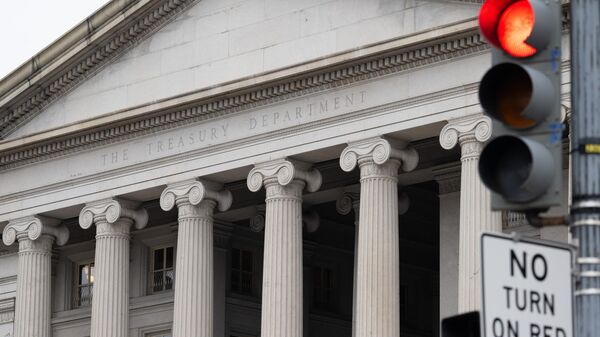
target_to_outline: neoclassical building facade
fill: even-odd
[[[478,31],[477,16],[481,1],[373,0],[113,0],[0,81],[0,337],[164,337],[256,337],[347,336],[358,337],[439,336],[439,318],[479,308],[479,236],[482,231],[516,230],[524,235],[567,241],[566,228],[533,229],[515,215],[490,211],[488,194],[477,174],[478,155],[491,134],[491,120],[483,114],[477,98],[478,82],[490,63],[489,50]],[[568,9],[564,7],[563,102],[566,117],[569,107]]]

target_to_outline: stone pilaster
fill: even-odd
[[[146,226],[149,217],[145,209],[138,208],[140,204],[122,199],[105,199],[87,204],[80,213],[79,220],[80,226],[85,229],[91,228],[92,224],[96,224],[95,279],[93,291],[91,326],[91,337],[127,337],[129,326],[129,282],[130,228],[133,224],[138,230]]]
[[[358,257],[357,259],[358,247],[359,221],[360,207],[360,186],[354,186],[353,188],[344,192],[336,201],[336,209],[339,214],[344,215],[348,215],[353,209],[355,218],[354,224],[355,224],[354,260],[353,273],[353,296],[352,305],[353,303],[352,312],[352,336],[355,336],[356,332],[356,309],[357,287],[357,267]]]
[[[227,190],[221,190],[221,186],[196,180],[192,180],[170,185],[162,192],[160,199],[161,208],[166,211],[170,210],[176,205],[178,209],[178,230],[176,267],[177,273],[175,284],[175,294],[173,332],[173,337],[203,336],[208,337],[213,336],[214,296],[213,210],[216,206],[221,211],[226,211],[232,204],[232,194]]]
[[[432,171],[439,186],[439,248],[440,252],[439,257],[439,273],[440,277],[439,288],[440,299],[439,300],[440,317],[443,318],[458,314],[458,272],[459,250],[460,212],[460,180],[461,166],[460,162],[457,162],[437,167]]]
[[[249,173],[247,183],[250,190],[256,193],[264,184],[266,191],[266,203],[263,280],[261,323],[261,337],[303,337],[303,300],[302,215],[302,192],[304,188],[312,192],[316,191],[321,185],[321,175],[318,171],[303,163],[282,159],[256,165]]]
[[[492,212],[490,206],[490,193],[480,180],[478,170],[478,162],[483,145],[491,136],[492,127],[490,118],[486,116],[476,115],[452,121],[443,128],[440,134],[440,144],[445,149],[450,149],[459,144],[461,148],[460,209],[459,272],[458,309],[459,313],[478,310],[480,306],[480,236],[483,231],[501,232],[501,214],[497,212]]]
[[[10,221],[3,231],[3,241],[6,246],[12,245],[15,241],[19,242],[17,285],[15,309],[14,332],[14,337],[51,337],[51,287],[52,249],[53,241],[62,246],[67,242],[69,235],[68,228],[59,225],[59,220],[38,216],[33,216]]]
[[[400,167],[405,171],[413,170],[418,164],[418,153],[404,144],[397,144],[394,148],[389,141],[383,138],[374,138],[349,144],[340,156],[340,165],[343,170],[348,172],[354,169],[357,164],[360,168],[361,178],[357,255],[356,276],[355,326],[354,337],[396,337],[400,336],[399,277],[400,260],[399,256],[398,199],[397,175]]]
[[[226,321],[226,309],[227,305],[226,296],[226,289],[228,273],[227,262],[227,257],[228,253],[231,249],[231,236],[235,224],[218,221],[214,221],[214,242],[215,246],[214,253],[214,293],[213,297],[214,305],[214,318],[213,337],[226,337],[230,335]]]
[[[303,294],[303,332],[304,336],[311,336],[311,328],[310,309],[313,297],[312,281],[313,279],[312,268],[314,264],[313,259],[318,248],[318,244],[312,241],[304,240],[303,243],[303,282],[305,291]]]

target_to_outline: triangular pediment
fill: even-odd
[[[234,81],[380,42],[404,36],[475,17],[479,8],[478,2],[400,0],[391,2],[377,0],[356,2],[320,0],[300,1],[250,0],[244,1],[203,0],[193,1],[173,9],[174,13],[161,25],[124,43],[120,50],[96,68],[92,67],[60,94],[46,100],[16,121],[19,127],[6,134],[5,139],[14,139],[111,114],[224,83]],[[162,0],[165,5],[186,2],[173,0]],[[118,37],[123,31],[116,29],[111,33]],[[132,16],[132,23],[141,16]]]

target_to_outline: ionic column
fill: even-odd
[[[357,274],[358,254],[360,205],[360,186],[353,186],[346,189],[342,195],[336,200],[336,209],[339,214],[346,215],[353,211],[354,211],[355,221],[354,220],[355,228],[355,235],[353,277],[353,288],[352,311],[352,336],[356,336],[356,309],[357,287]],[[408,197],[405,193],[401,192],[398,199],[398,214],[401,215],[407,211],[410,203]]]
[[[17,284],[15,310],[14,337],[52,337],[51,326],[51,265],[52,249],[53,241],[62,246],[67,242],[69,235],[68,228],[59,225],[59,220],[38,216],[33,216],[10,221],[4,230],[2,238],[5,245],[9,246],[17,240],[19,244]]]
[[[483,145],[491,136],[491,120],[487,116],[477,115],[452,121],[443,128],[440,134],[440,143],[443,148],[448,150],[459,144],[461,148],[460,219],[459,241],[458,308],[459,313],[478,310],[480,305],[480,236],[483,231],[501,232],[501,214],[497,212],[492,212],[490,206],[490,193],[480,180],[478,170],[478,161]]]
[[[166,211],[170,210],[176,205],[178,209],[178,229],[175,289],[173,331],[173,337],[186,337],[191,336],[208,337],[213,336],[214,297],[213,213],[215,206],[221,211],[226,211],[232,204],[232,194],[227,190],[221,191],[220,185],[194,180],[169,185],[162,193],[160,199],[161,208]]]
[[[304,188],[311,192],[317,191],[321,184],[321,175],[316,169],[310,170],[309,165],[299,162],[281,159],[257,165],[250,171],[247,182],[249,189],[254,192],[258,191],[264,184],[266,191],[266,205],[264,251],[263,287],[262,296],[261,329],[261,337],[303,337],[303,322],[302,229],[302,192]]]
[[[418,152],[402,143],[393,148],[388,140],[381,138],[374,138],[349,144],[340,156],[340,166],[344,171],[349,172],[359,165],[361,174],[358,243],[356,283],[355,337],[396,337],[400,336],[399,277],[400,260],[399,255],[398,200],[397,174],[400,167],[405,171],[413,170],[418,162]]]
[[[147,225],[148,215],[145,209],[138,208],[139,204],[121,199],[106,199],[86,204],[80,213],[79,220],[80,226],[84,229],[88,229],[92,224],[96,224],[95,279],[93,291],[91,326],[91,337],[127,337],[129,326],[129,255],[130,229],[132,225],[139,230]]]

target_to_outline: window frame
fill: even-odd
[[[147,295],[165,293],[174,291],[176,274],[176,267],[177,249],[176,244],[172,243],[162,243],[164,244],[154,245],[149,247],[148,265],[147,274]],[[172,270],[173,274],[172,288],[160,290],[154,291],[154,273],[158,271],[163,271],[163,281],[167,275],[164,272],[169,269]],[[154,256],[156,250],[165,250],[164,257],[164,264],[162,269],[156,270],[154,268],[155,257]],[[173,259],[172,268],[166,268],[166,248],[173,248]]]
[[[73,281],[72,296],[72,309],[80,308],[91,307],[93,299],[93,290],[95,282],[88,282],[87,286],[91,289],[91,297],[88,304],[82,304],[79,295],[79,290],[84,286],[80,282],[80,271],[81,267],[89,265],[93,265],[95,271],[95,259],[91,258],[74,262],[75,267],[73,271],[74,276]],[[91,272],[90,275],[91,278]]]
[[[242,246],[232,246],[229,251],[230,255],[229,274],[229,287],[230,293],[238,296],[255,297],[257,296],[256,288],[257,278],[257,270],[258,266],[257,259],[257,254],[256,250],[250,247]],[[234,291],[232,277],[234,273],[233,263],[234,259],[234,250],[238,250],[239,254],[238,256],[240,263],[239,268],[235,268],[238,274],[240,282],[240,289]],[[252,270],[249,272],[244,270],[243,265],[243,252],[248,252],[252,254]],[[243,277],[244,273],[250,273],[250,291],[247,293],[243,291]]]
[[[326,263],[316,263],[311,266],[311,294],[310,303],[311,309],[316,312],[331,313],[338,313],[339,309],[338,296],[338,292],[335,290],[341,286],[338,283],[338,279],[339,275],[338,270],[330,264]],[[319,305],[317,299],[317,293],[315,283],[315,272],[318,267],[321,271],[321,279],[321,283],[323,283],[323,273],[322,271],[327,270],[330,272],[330,282],[331,286],[329,288],[325,288],[321,286],[322,289],[329,289],[330,295],[330,301],[324,307]]]
[[[158,331],[152,332],[148,332],[143,334],[143,337],[172,337],[172,331],[171,329],[167,329],[165,330]]]

